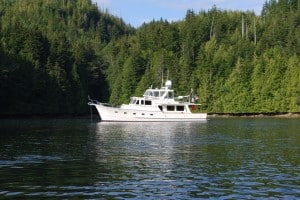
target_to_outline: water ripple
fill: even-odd
[[[300,154],[299,135],[300,125],[299,121],[282,120],[279,124],[277,120],[228,119],[226,120],[211,120],[206,123],[97,123],[81,122],[76,124],[69,122],[67,124],[48,122],[37,123],[33,128],[19,127],[18,133],[11,137],[11,129],[0,139],[0,198],[41,199],[46,198],[69,199],[213,199],[300,199]]]

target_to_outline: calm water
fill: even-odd
[[[44,198],[65,199],[75,198],[84,199],[196,199],[200,198],[237,199],[262,199],[266,198],[281,199],[293,199],[300,198],[300,119],[214,119],[201,123],[98,123],[87,120],[0,120],[0,199],[18,198],[23,199],[33,198],[38,199]]]

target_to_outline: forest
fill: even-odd
[[[246,12],[221,10],[216,7],[196,13],[192,10],[187,10],[185,18],[175,22],[169,22],[163,19],[142,24],[139,28],[134,28],[122,19],[114,16],[89,0],[0,0],[0,116],[19,115],[81,115],[89,112],[88,97],[113,104],[128,103],[130,96],[142,95],[149,86],[160,87],[162,77],[171,79],[177,95],[187,95],[192,88],[198,95],[204,111],[210,113],[271,113],[300,112],[300,6],[298,0],[269,0],[264,3],[261,14],[257,15],[251,11]]]

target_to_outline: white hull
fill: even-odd
[[[178,112],[174,112],[161,111],[158,109],[154,111],[153,110],[145,109],[133,109],[127,108],[111,107],[100,104],[89,104],[95,106],[102,121],[106,121],[135,122],[176,122],[180,121],[181,122],[201,121],[206,120],[208,114],[204,113]]]

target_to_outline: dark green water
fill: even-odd
[[[0,120],[0,199],[39,199],[43,198],[64,199],[203,199],[211,198],[222,199],[295,199],[300,198],[300,119],[214,119],[201,123],[98,123],[87,120]]]

